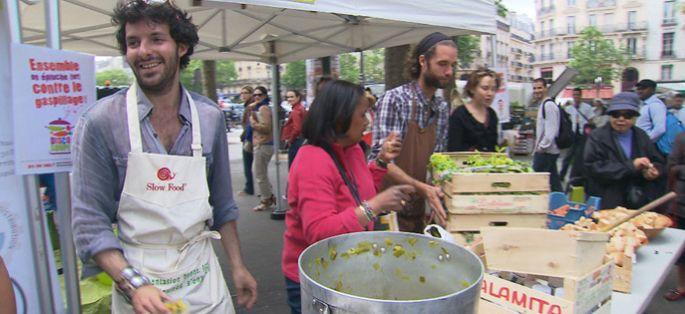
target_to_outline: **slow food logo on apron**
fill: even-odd
[[[182,192],[186,189],[187,183],[177,183],[171,182],[176,176],[176,174],[166,167],[161,167],[163,168],[158,169],[156,176],[161,182],[148,182],[146,186],[146,191],[174,192]]]

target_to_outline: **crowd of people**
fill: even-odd
[[[187,65],[199,38],[189,15],[168,2],[131,1],[119,3],[113,13],[118,44],[136,78],[131,86],[101,100],[85,112],[78,122],[73,152],[73,228],[77,251],[84,264],[85,277],[104,271],[115,279],[113,313],[169,313],[163,303],[178,299],[187,300],[193,313],[234,313],[234,306],[210,240],[219,238],[228,258],[239,304],[251,309],[257,299],[257,283],[243,262],[237,228],[238,209],[231,188],[225,120],[215,103],[203,96],[189,91],[180,83],[179,72]],[[269,210],[276,202],[266,170],[274,152],[274,140],[283,140],[288,150],[289,169],[282,266],[289,305],[295,314],[301,310],[297,259],[304,249],[319,240],[341,234],[374,229],[379,215],[395,210],[401,231],[421,233],[429,220],[444,224],[448,217],[442,205],[443,191],[427,181],[427,166],[431,153],[445,151],[495,151],[499,142],[499,121],[490,106],[501,83],[495,72],[485,69],[472,72],[464,91],[470,100],[454,110],[441,92],[454,78],[458,50],[451,37],[435,32],[422,39],[408,57],[407,70],[410,81],[383,94],[377,101],[362,86],[326,77],[317,84],[313,103],[305,110],[300,90],[288,90],[285,97],[293,109],[284,125],[281,139],[274,139],[270,97],[265,86],[241,88],[241,98],[244,103],[242,150],[246,183],[239,194],[260,195],[255,211]],[[563,190],[556,163],[561,151],[556,142],[565,109],[571,118],[575,139],[561,173],[586,178],[588,194],[603,197],[605,207],[638,206],[666,191],[667,174],[676,190],[685,190],[685,135],[679,135],[669,155],[654,145],[665,132],[667,107],[653,95],[656,84],[646,79],[638,84],[638,93],[626,92],[615,95],[605,110],[602,100],[582,103],[580,90],[574,90],[574,103],[563,110],[547,95],[547,81],[538,78],[533,84],[535,102],[539,107],[533,168],[550,173],[551,190]],[[685,293],[685,279],[668,297],[675,300]],[[676,214],[685,217],[685,193],[679,198]]]

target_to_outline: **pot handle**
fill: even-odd
[[[442,239],[449,242],[454,243],[454,239],[450,233],[442,227],[440,225],[434,224],[429,224],[431,225],[427,225],[424,229],[424,234],[430,236]]]
[[[313,298],[312,301],[312,306],[317,313],[324,314],[331,314],[330,308],[329,305],[322,301],[315,298]]]

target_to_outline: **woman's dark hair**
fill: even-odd
[[[492,70],[486,69],[478,69],[470,74],[470,75],[464,88],[464,90],[467,96],[473,98],[474,96],[471,90],[478,86],[483,77],[489,76],[495,80],[495,85],[496,89],[499,89],[501,81],[497,73]]]
[[[302,100],[302,96],[301,92],[295,89],[289,89],[291,90],[287,90],[286,95],[289,91],[290,92],[294,93],[297,98],[301,100],[300,101]]]
[[[341,80],[334,80],[325,84],[322,89],[313,102],[310,108],[303,124],[303,135],[309,144],[318,146],[329,145],[346,133],[350,126],[352,117],[361,98],[366,96],[364,90],[360,85]]]
[[[254,88],[254,91],[256,91],[258,90],[265,95],[265,97],[262,101],[266,103],[270,102],[270,99],[268,94],[268,90],[263,86],[258,86]]]
[[[424,52],[422,54],[419,46],[415,47],[406,62],[407,74],[411,79],[418,79],[420,75],[421,71],[421,66],[419,60],[419,55],[424,55],[425,61],[427,65],[429,61],[435,54],[436,50],[438,46],[445,46],[452,47],[456,49],[457,47],[453,40],[445,40],[437,43]]]
[[[191,22],[191,18],[188,14],[177,7],[171,1],[157,2],[152,2],[148,0],[126,0],[119,1],[113,13],[112,23],[118,26],[116,37],[121,54],[125,55],[127,50],[126,39],[126,24],[147,20],[160,24],[167,24],[169,27],[169,33],[177,44],[183,44],[187,46],[187,52],[180,59],[180,68],[184,69],[188,64],[196,46],[199,40],[197,32],[197,27]]]

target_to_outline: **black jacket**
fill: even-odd
[[[447,151],[453,152],[458,151],[473,151],[477,150],[483,152],[494,152],[497,144],[498,136],[498,132],[497,128],[499,123],[496,112],[490,107],[487,108],[488,117],[487,125],[482,124],[474,118],[465,106],[460,106],[450,115],[449,122]]]
[[[658,179],[648,182],[643,176],[633,165],[633,160],[642,157],[647,157],[657,169],[662,177],[664,176],[664,158],[657,150],[655,145],[643,130],[633,126],[632,154],[629,158],[625,155],[616,138],[610,124],[606,125],[593,131],[587,140],[584,150],[584,161],[586,178],[586,195],[602,197],[601,209],[610,209],[620,206],[628,207],[627,196],[630,185],[642,186],[648,202],[655,199],[666,191],[659,191]]]

